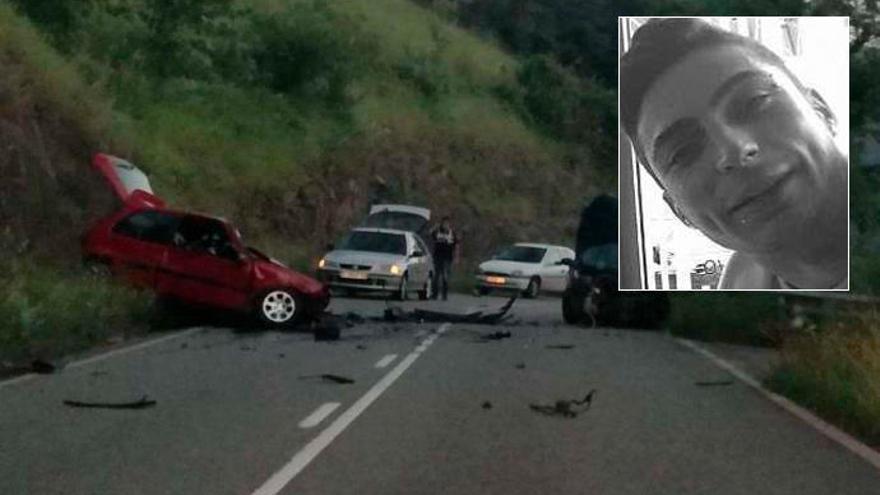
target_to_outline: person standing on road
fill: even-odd
[[[436,227],[431,231],[430,235],[433,245],[433,254],[435,266],[434,286],[435,290],[433,297],[435,300],[441,291],[443,300],[447,300],[449,280],[451,273],[451,268],[457,253],[457,248],[459,240],[457,235],[452,228],[449,216],[444,216],[441,220],[440,225]]]

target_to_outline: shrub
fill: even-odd
[[[710,341],[722,341],[736,343],[758,345],[770,345],[774,343],[774,328],[783,321],[784,316],[778,295],[754,293],[675,293],[671,294],[671,311],[668,323],[668,328],[672,334],[688,338]]]
[[[880,319],[875,311],[861,314],[859,318],[845,323],[836,322],[823,325],[816,331],[804,332],[797,337],[788,339],[782,349],[782,360],[780,366],[768,381],[771,388],[812,409],[822,416],[846,430],[865,439],[872,445],[880,445]]]
[[[333,107],[342,107],[349,103],[348,85],[368,70],[377,53],[374,40],[363,31],[354,20],[331,10],[325,3],[317,3],[302,5],[278,15],[259,15],[255,18],[254,30],[260,34],[253,52],[258,81],[269,88],[307,101],[318,98]]]
[[[59,273],[56,268],[39,267],[34,263],[14,262],[3,270],[10,275],[0,296],[0,321],[5,322],[0,328],[0,360],[21,361],[37,357],[50,358],[81,350],[106,341],[112,335],[128,333],[142,327],[148,318],[152,302],[152,296],[103,280],[98,280],[80,273]]]

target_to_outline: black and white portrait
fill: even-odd
[[[621,289],[847,290],[849,266],[848,59],[848,19],[844,17],[804,18],[621,18],[619,92],[620,117]]]

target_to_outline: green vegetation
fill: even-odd
[[[771,293],[764,294],[727,292],[723,293],[674,293],[670,294],[671,310],[666,326],[672,334],[682,337],[710,341],[719,341],[762,346],[777,344],[778,329],[780,325],[785,324],[783,309],[780,304],[779,296]]]
[[[570,236],[583,197],[613,187],[613,145],[604,131],[614,120],[614,93],[576,77],[550,59],[538,58],[521,61],[426,9],[405,0],[330,2],[318,1],[64,0],[53,10],[22,0],[13,0],[77,70],[64,75],[108,96],[112,124],[95,144],[132,159],[150,174],[155,189],[173,204],[224,215],[240,224],[245,236],[272,245],[293,244],[294,259],[285,259],[298,267],[363,215],[368,200],[415,201],[458,218],[465,235],[465,257],[480,258],[498,242],[530,238],[561,242]]]
[[[614,120],[615,94],[546,57],[520,58],[450,22],[446,17],[406,0],[352,0],[344,3],[315,0],[58,0],[51,2],[0,0],[0,139],[12,141],[16,152],[0,158],[0,174],[11,179],[0,185],[0,246],[26,257],[44,256],[63,272],[79,263],[78,241],[87,226],[114,207],[105,186],[87,164],[92,153],[102,150],[131,159],[149,174],[155,191],[173,206],[226,216],[239,226],[247,242],[299,269],[310,271],[323,248],[363,216],[370,201],[413,202],[452,216],[463,237],[464,262],[457,267],[458,276],[470,278],[470,267],[502,243],[523,240],[565,242],[572,238],[582,200],[614,186],[614,145],[604,130]],[[2,315],[18,322],[5,331],[0,347],[15,359],[69,351],[103,339],[111,327],[125,328],[142,314],[135,294],[44,269],[18,265],[9,291],[4,291]],[[68,308],[65,318],[48,313],[53,306]],[[94,306],[68,307],[78,299],[97,301]]]
[[[818,330],[804,333],[787,341],[782,349],[782,364],[768,381],[771,388],[816,411],[820,416],[867,441],[869,445],[880,446],[880,325],[878,315],[874,312],[862,315],[851,322],[825,325]]]
[[[3,265],[3,273],[7,274],[0,300],[0,362],[25,362],[33,358],[49,359],[104,343],[112,336],[143,331],[152,303],[152,296],[110,282],[74,272],[60,274],[57,266],[37,268],[35,264],[14,261]]]

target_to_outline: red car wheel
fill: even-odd
[[[301,305],[296,296],[289,291],[280,289],[270,291],[263,295],[259,301],[259,305],[257,309],[261,320],[272,325],[284,325],[292,322],[299,317],[301,310]]]

